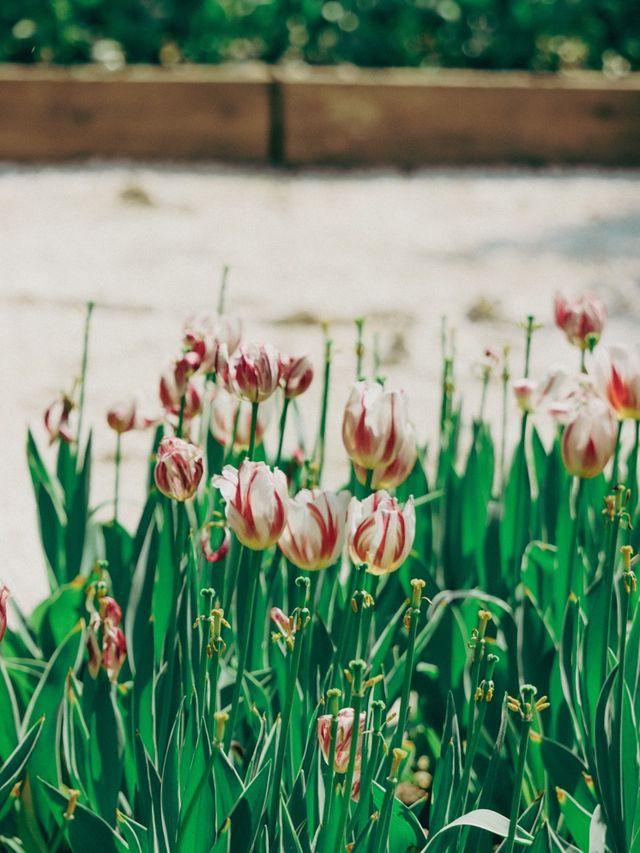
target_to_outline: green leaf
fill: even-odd
[[[457,827],[468,826],[476,827],[502,837],[508,837],[510,819],[494,811],[487,809],[476,809],[452,821],[433,835],[429,837],[429,841],[424,849],[425,853],[431,849],[435,840],[445,833]],[[523,846],[531,846],[534,837],[517,825],[515,839],[517,843]]]
[[[32,726],[0,767],[0,812],[5,804],[13,787],[25,766],[41,734],[45,718],[41,718]]]
[[[254,849],[254,843],[263,822],[262,818],[267,798],[271,773],[271,765],[267,764],[245,790],[240,798],[236,803],[228,818],[230,826],[231,839],[230,844],[232,850],[243,851],[250,851]]]
[[[395,796],[392,803],[392,813],[389,834],[389,849],[395,853],[403,853],[414,850],[422,850],[425,843],[425,832],[411,810]],[[372,791],[373,800],[377,810],[381,812],[386,790],[374,780]]]
[[[557,787],[556,792],[557,798],[568,829],[577,845],[583,853],[588,853],[590,828],[592,815],[566,791]]]

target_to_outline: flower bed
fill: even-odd
[[[484,388],[495,374],[503,382],[505,418],[512,386],[520,413],[520,439],[510,460],[505,457],[506,428],[494,439],[481,407],[468,450],[462,454],[455,354],[450,337],[444,334],[440,428],[428,448],[418,447],[407,395],[364,373],[365,325],[357,323],[355,381],[343,415],[342,439],[351,464],[350,482],[332,492],[323,481],[324,455],[332,358],[329,338],[321,371],[304,356],[285,356],[269,344],[243,343],[239,322],[224,317],[222,293],[218,317],[189,319],[174,360],[159,376],[160,419],[142,413],[134,400],[110,407],[106,418],[116,444],[112,520],[99,523],[90,504],[91,430],[83,419],[92,305],[88,309],[80,382],[46,409],[44,424],[52,449],[29,433],[28,456],[52,594],[28,616],[15,607],[7,628],[8,589],[0,589],[0,763],[0,840],[10,850],[292,850],[489,851],[504,837],[503,851],[526,845],[538,850],[631,851],[638,840],[638,639],[640,623],[636,586],[640,372],[637,352],[598,344],[607,313],[597,298],[555,301],[556,322],[576,349],[576,366],[539,380],[528,374],[537,323],[529,316],[523,324],[527,355],[521,372],[504,352],[486,351],[481,371]],[[119,478],[123,445],[132,430],[153,431],[145,504],[135,531],[119,522]],[[312,380],[324,389],[313,442],[304,443],[298,419]],[[279,442],[270,450],[263,443],[265,414],[276,401],[279,411]],[[558,426],[550,446],[540,439],[540,421],[552,417]]]

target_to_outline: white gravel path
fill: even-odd
[[[512,342],[515,375],[521,368],[521,336],[516,324],[530,311],[549,324],[534,339],[533,373],[554,361],[575,361],[576,355],[550,324],[552,296],[557,287],[574,294],[588,287],[605,297],[611,315],[606,337],[638,340],[640,313],[640,173],[431,171],[405,175],[384,172],[292,175],[265,171],[100,165],[74,168],[4,169],[0,172],[0,294],[4,389],[2,410],[3,498],[0,519],[0,575],[24,607],[29,608],[45,593],[45,578],[24,451],[26,427],[30,423],[44,447],[41,412],[59,389],[69,386],[79,367],[84,300],[96,299],[87,396],[89,417],[96,425],[95,503],[108,500],[112,491],[113,436],[103,420],[108,404],[136,391],[153,404],[159,370],[177,347],[184,316],[213,307],[222,263],[231,264],[228,308],[246,319],[246,337],[268,339],[285,349],[322,357],[319,327],[292,321],[300,317],[330,319],[335,343],[335,379],[331,396],[329,453],[334,486],[339,484],[342,457],[338,422],[353,370],[353,318],[363,313],[372,318],[367,331],[378,330],[390,383],[403,385],[410,394],[412,414],[423,441],[435,436],[440,365],[440,318],[444,313],[457,328],[459,388],[466,394],[468,420],[478,407],[479,388],[470,368],[485,346]],[[148,438],[126,435],[122,489],[130,519],[136,516]],[[319,381],[303,403],[311,432],[315,430]],[[497,410],[497,388],[489,402]]]

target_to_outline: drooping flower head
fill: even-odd
[[[400,453],[408,426],[406,397],[402,391],[397,390],[387,391],[377,382],[361,381],[354,384],[345,408],[342,427],[343,442],[348,454],[354,463],[366,469],[374,469],[386,467],[392,463]]]
[[[253,403],[258,403],[262,402],[272,395],[279,385],[280,379],[280,366],[279,355],[276,349],[269,344],[250,344],[240,346],[235,355],[229,361],[229,385],[240,397]]]
[[[158,449],[154,475],[156,486],[166,496],[181,502],[193,497],[197,489],[203,474],[203,458],[200,449],[194,445],[182,439],[168,436],[162,439]]]
[[[363,501],[353,498],[349,505],[347,521],[347,540],[351,558],[356,564],[367,564],[367,571],[377,576],[394,571],[400,567],[407,557],[413,544],[416,524],[414,502],[411,496],[402,509],[397,500],[383,490],[375,492]]]
[[[49,445],[54,444],[57,440],[61,440],[69,444],[73,443],[76,439],[75,433],[71,423],[72,413],[76,410],[76,405],[73,399],[69,396],[63,393],[48,406],[44,413],[44,424],[49,436]]]
[[[293,498],[288,499],[287,521],[278,545],[287,559],[297,567],[304,570],[320,570],[334,564],[341,554],[344,541],[344,531],[350,494],[345,491],[336,494],[318,489],[303,489]]]
[[[614,452],[617,439],[617,421],[613,411],[606,401],[594,394],[584,396],[584,400],[578,403],[564,431],[562,438],[562,458],[568,473],[583,478],[592,478],[600,474]]]
[[[594,376],[597,387],[608,400],[620,418],[640,420],[640,347],[627,348],[621,345],[616,345],[603,349],[599,348],[594,360]]]
[[[156,419],[145,416],[140,413],[137,399],[133,398],[125,402],[121,402],[113,405],[107,412],[107,423],[114,431],[120,434],[134,430],[143,430],[157,423]]]
[[[238,469],[230,465],[225,466],[221,474],[214,477],[212,481],[215,488],[219,489],[226,502],[225,513],[229,525],[241,543],[252,550],[264,550],[276,543],[282,533],[286,522],[287,508],[287,481],[284,473],[278,469],[271,470],[264,462],[255,462],[245,459]]]
[[[116,683],[127,653],[127,647],[125,635],[120,626],[122,615],[121,609],[117,602],[110,596],[106,595],[105,585],[101,583],[90,585],[87,592],[87,605],[90,615],[87,637],[87,648],[89,656],[88,669],[91,677],[96,678],[101,667],[105,670],[110,681]],[[94,606],[96,598],[98,606]]]
[[[571,302],[559,293],[555,296],[554,309],[556,325],[565,333],[569,342],[581,349],[589,349],[591,339],[599,340],[606,319],[607,313],[603,303],[594,294],[586,294]]]
[[[190,378],[194,375],[193,363],[186,357],[193,354],[187,353],[184,357],[172,363],[162,374],[159,386],[159,394],[162,405],[168,414],[178,415],[182,404],[183,395],[185,399],[184,417],[188,420],[194,418],[202,409],[202,395],[196,382]]]
[[[285,397],[292,398],[299,396],[306,391],[312,382],[314,373],[312,364],[307,356],[296,357],[288,355],[280,357],[281,385],[283,389]]]

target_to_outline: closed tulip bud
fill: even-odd
[[[305,489],[299,492],[293,499],[289,498],[286,524],[278,544],[286,558],[297,567],[304,570],[320,570],[334,564],[341,554],[344,541],[344,531],[350,494],[345,491],[338,493],[328,492],[317,489],[309,490]]]
[[[158,449],[154,475],[156,486],[166,497],[182,502],[194,496],[203,474],[203,460],[201,451],[197,447],[182,439],[175,437],[165,437],[161,442]]]
[[[262,402],[272,395],[279,385],[280,377],[280,367],[279,356],[275,348],[268,344],[257,345],[251,344],[240,347],[237,353],[229,360],[229,385],[240,397],[253,403],[258,403]]]
[[[607,316],[606,309],[600,300],[594,294],[586,294],[571,302],[558,293],[555,298],[554,307],[556,325],[563,331],[572,344],[584,350],[591,346],[591,341],[599,339]]]
[[[281,382],[285,397],[292,398],[299,396],[306,391],[312,382],[314,373],[312,364],[306,356],[297,357],[289,356],[281,356],[280,360]]]
[[[334,768],[335,773],[343,774],[347,772],[354,726],[354,708],[347,707],[340,710],[337,716],[337,723]],[[320,748],[325,762],[329,762],[331,744],[332,714],[318,716],[317,729]],[[357,799],[360,787],[360,772],[362,757],[362,738],[365,728],[366,716],[365,712],[361,712],[359,720],[358,742],[356,750],[355,772],[351,792],[351,798]]]
[[[406,397],[402,391],[387,391],[380,384],[367,381],[362,381],[354,384],[345,408],[342,427],[343,442],[348,454],[354,463],[366,469],[375,469],[389,466],[399,455],[408,427]]]
[[[210,428],[214,439],[226,447],[230,446],[235,434],[234,451],[249,448],[250,440],[252,409],[251,404],[244,400],[240,400],[234,395],[230,393],[221,385],[217,385],[214,390],[211,407],[211,419]],[[269,399],[259,407],[257,420],[256,437],[256,446],[261,443],[273,411],[272,401]]]
[[[599,350],[595,358],[594,372],[596,384],[615,410],[620,418],[640,420],[640,347],[636,345],[633,349],[618,345],[604,350]]]
[[[49,436],[49,445],[60,439],[69,445],[75,441],[75,436],[70,423],[72,414],[75,409],[75,403],[69,396],[63,394],[51,403],[45,411],[44,416],[44,424]]]
[[[225,514],[229,525],[241,543],[252,550],[264,550],[275,544],[281,535],[286,521],[287,499],[287,482],[284,473],[280,469],[271,470],[265,463],[244,460],[239,469],[229,465],[225,466],[221,474],[214,477],[212,481],[215,488],[219,489],[226,502]]]
[[[138,403],[134,398],[126,402],[116,404],[110,408],[107,414],[107,423],[114,431],[120,434],[134,430],[143,430],[155,424],[157,420],[141,415],[138,409]]]
[[[374,469],[372,484],[372,489],[392,489],[402,484],[411,475],[417,460],[417,446],[415,432],[412,426],[408,424],[398,455],[395,460],[385,467]],[[357,478],[362,483],[366,483],[366,470],[360,466],[354,466]]]
[[[10,594],[9,588],[4,585],[0,585],[0,642],[1,642],[6,632],[7,626],[7,600]]]
[[[202,410],[202,395],[196,383],[189,378],[194,372],[184,367],[183,358],[168,367],[161,376],[159,388],[159,394],[162,405],[169,414],[178,415],[182,404],[183,394],[185,398],[184,416],[187,420],[193,418]]]
[[[565,429],[562,438],[562,456],[566,469],[570,474],[584,478],[593,478],[602,471],[614,452],[617,440],[617,423],[614,413],[608,404],[599,397],[591,396],[581,403]]]
[[[386,574],[399,568],[408,556],[414,540],[416,523],[413,497],[409,498],[402,510],[398,501],[383,490],[374,493],[362,502],[354,498],[350,502],[347,519],[347,541],[352,560],[357,564],[367,564],[367,571],[376,575]]]

